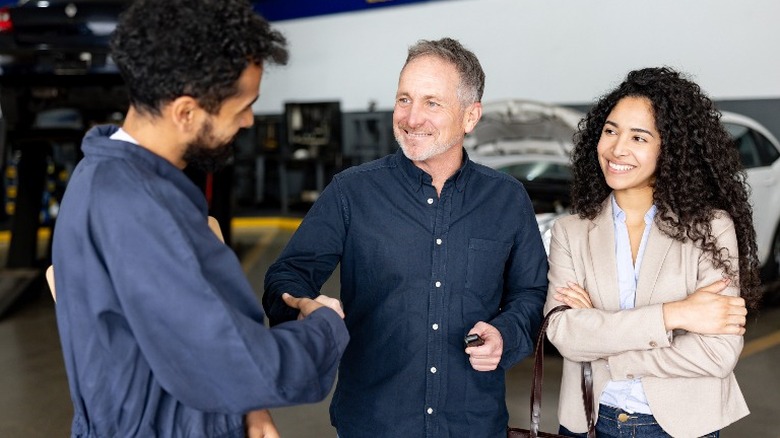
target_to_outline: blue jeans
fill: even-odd
[[[652,415],[640,414],[631,414],[618,408],[615,408],[607,405],[601,404],[599,408],[599,413],[596,426],[597,438],[670,438],[671,436],[660,427]],[[587,433],[574,433],[570,431],[563,426],[560,426],[559,434],[569,437],[580,438],[587,438]],[[719,431],[715,431],[704,436],[701,438],[719,438]]]

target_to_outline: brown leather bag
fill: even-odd
[[[539,431],[544,357],[544,343],[549,319],[553,314],[570,308],[569,306],[561,305],[550,310],[545,317],[541,325],[535,348],[533,378],[530,400],[531,412],[530,429],[524,429],[507,427],[507,438],[549,438],[564,437],[563,435],[548,433]],[[588,426],[588,438],[596,438],[595,429],[595,416],[593,410],[593,403],[592,372],[590,362],[582,362],[582,380],[583,400]]]

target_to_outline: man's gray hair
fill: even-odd
[[[460,82],[458,86],[458,98],[464,107],[480,101],[484,90],[485,74],[475,54],[464,47],[456,40],[449,38],[443,38],[439,40],[420,40],[409,48],[404,68],[413,60],[425,56],[434,56],[451,63],[456,67],[460,77]]]

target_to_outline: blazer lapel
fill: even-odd
[[[596,289],[588,291],[593,299],[601,304],[595,306],[606,310],[620,310],[620,304],[615,251],[615,237],[611,198],[609,196],[602,211],[593,221],[588,236],[589,259],[591,264],[591,268],[595,275]]]
[[[638,307],[650,304],[655,285],[663,265],[663,263],[671,247],[674,240],[662,232],[654,222],[649,233],[643,257],[637,284],[635,306]]]

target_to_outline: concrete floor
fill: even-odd
[[[68,437],[72,411],[54,316],[54,305],[46,287],[41,285],[38,292],[30,293],[10,309],[0,320],[0,437]],[[780,438],[780,374],[777,370],[780,362],[780,307],[767,307],[750,318],[743,356],[736,369],[736,374],[751,410],[751,415],[727,428],[720,435],[724,438]],[[291,227],[243,226],[234,230],[234,246],[240,255],[246,272],[256,290],[261,290],[263,273],[289,238]],[[328,418],[328,399],[322,403],[274,410],[272,412],[282,437],[336,437]],[[508,372],[507,402],[510,410],[510,422],[513,426],[528,427],[528,404],[531,364],[526,360]],[[556,409],[561,360],[556,355],[546,355],[542,418],[542,431],[557,431]],[[338,274],[324,286],[324,293],[338,295]],[[7,249],[0,245],[0,267]]]

